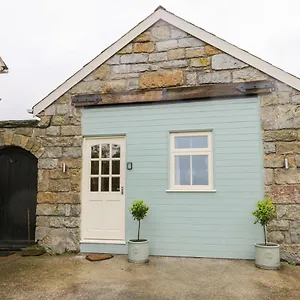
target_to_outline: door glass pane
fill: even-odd
[[[102,144],[101,151],[101,157],[104,158],[109,158],[110,156],[110,144]]]
[[[115,158],[120,158],[120,145],[114,144],[112,146],[112,157]]]
[[[192,156],[192,184],[195,185],[208,185],[208,156],[206,155],[194,155],[196,156]]]
[[[120,173],[120,160],[113,160],[112,163],[112,174],[119,175]]]
[[[99,145],[95,145],[91,147],[91,158],[99,158]]]
[[[109,191],[109,177],[101,177],[101,191]]]
[[[98,175],[99,173],[99,161],[91,161],[91,175]]]
[[[208,136],[195,136],[197,137],[193,137],[189,138],[191,139],[191,148],[208,148]]]
[[[109,159],[108,161],[106,160],[107,161],[102,161],[101,164],[101,174],[104,175],[108,175],[109,173]]]
[[[99,179],[98,177],[94,177],[90,179],[90,190],[91,192],[96,191],[100,190],[99,189]]]
[[[112,192],[120,191],[120,177],[112,177]]]
[[[175,148],[178,149],[190,148],[190,138],[188,137],[175,137]]]
[[[175,184],[178,185],[190,185],[190,156],[175,156]]]

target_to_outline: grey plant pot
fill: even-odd
[[[129,240],[128,243],[128,261],[132,263],[145,263],[149,261],[149,247],[148,240],[143,240],[139,241],[133,240]]]
[[[270,270],[275,270],[280,268],[280,245],[275,243],[267,243],[267,245],[261,244],[255,244],[255,265],[260,268]]]

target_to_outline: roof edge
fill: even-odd
[[[1,57],[0,58],[0,73],[7,73],[8,71],[8,67],[7,66]]]
[[[277,67],[224,40],[181,18],[166,10],[162,7],[158,7],[153,13],[128,32],[118,40],[102,52],[87,64],[39,102],[33,106],[33,114],[36,115],[45,109],[75,85],[124,47],[135,38],[150,27],[159,20],[162,20],[172,25],[213,46],[234,57],[259,70],[278,80],[283,82],[292,87],[300,91],[300,79]]]
[[[39,102],[32,107],[34,116],[36,115],[53,103],[57,99],[94,70],[107,60],[124,47],[132,40],[160,19],[161,8],[153,13],[120,38],[120,39],[107,48],[92,60],[64,82],[56,89],[49,94]]]

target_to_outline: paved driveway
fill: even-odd
[[[41,257],[29,257],[25,258],[17,257],[0,260],[0,300],[13,299],[19,300],[44,299],[75,300],[79,299],[90,300],[106,299],[131,300],[137,299],[142,300],[147,299],[151,300],[158,299],[162,300],[179,299],[189,300],[194,299],[230,300],[241,299],[246,300],[251,299],[260,300],[275,299],[294,300],[300,299],[300,267],[291,266],[285,263],[280,271],[268,271],[257,269],[251,261],[223,260],[184,258],[151,257],[150,264],[142,265],[129,264],[126,260],[126,256],[116,256],[110,260],[99,262],[89,262],[81,255],[71,255],[51,256],[45,255]]]

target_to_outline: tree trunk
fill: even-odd
[[[267,245],[267,230],[266,225],[263,226],[264,230],[264,237],[265,245]]]
[[[140,232],[140,220],[137,222],[139,222],[138,229],[138,240],[139,242]]]

